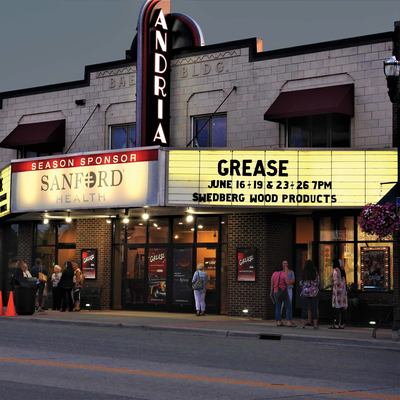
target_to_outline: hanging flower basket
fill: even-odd
[[[364,233],[378,236],[378,241],[392,234],[396,231],[400,229],[400,218],[396,211],[396,207],[390,203],[385,203],[384,205],[368,204],[364,207],[357,222]]]

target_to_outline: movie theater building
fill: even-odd
[[[332,258],[344,259],[348,282],[354,284],[352,295],[363,301],[395,305],[398,301],[397,251],[392,238],[380,242],[362,233],[356,222],[363,205],[380,201],[397,181],[397,150],[394,145],[393,114],[381,65],[398,50],[398,22],[394,31],[273,51],[264,50],[260,39],[249,39],[206,46],[201,29],[191,17],[172,12],[169,1],[146,0],[138,18],[138,34],[123,59],[85,67],[84,80],[1,93],[0,124],[0,156],[1,276],[3,301],[7,301],[8,280],[17,258],[25,259],[30,267],[38,256],[52,273],[54,265],[73,259],[81,262],[88,286],[101,287],[101,309],[150,310],[193,312],[193,294],[187,283],[200,261],[208,274],[207,312],[239,316],[246,310],[249,317],[274,319],[274,306],[269,296],[270,278],[277,264],[287,259],[296,276],[294,307],[298,313],[300,306],[298,279],[305,260],[311,258],[320,272],[320,317],[330,319]],[[373,279],[370,263],[380,264]]]

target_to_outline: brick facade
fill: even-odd
[[[18,237],[19,242],[18,243],[18,259],[25,260],[28,264],[29,269],[34,265],[30,265],[31,259],[34,264],[33,256],[33,225],[28,222],[23,222],[19,224]]]
[[[391,32],[273,51],[262,51],[262,40],[252,39],[188,49],[174,50],[171,63],[170,102],[170,147],[185,148],[193,137],[191,128],[193,117],[211,115],[217,110],[227,115],[227,149],[287,150],[286,134],[279,123],[264,120],[264,114],[281,93],[285,92],[350,84],[354,84],[354,115],[351,119],[351,150],[392,148],[397,144],[398,110],[392,106],[387,96],[386,82],[382,69],[382,61],[388,59],[394,50],[399,59],[399,35],[400,25],[397,21],[394,28],[397,39],[393,42]],[[0,142],[19,125],[65,119],[65,153],[107,151],[111,148],[110,128],[116,125],[136,123],[136,61],[132,58],[86,67],[85,78],[81,81],[4,93],[0,93]],[[293,265],[295,248],[294,218],[285,214],[257,212],[253,214],[242,211],[231,204],[222,212],[233,213],[229,216],[228,315],[239,316],[246,307],[251,318],[274,318],[274,306],[269,298],[270,278],[276,266],[286,259]],[[103,218],[94,218],[89,209],[83,220],[77,218],[76,259],[80,260],[82,248],[94,248],[98,250],[97,281],[87,281],[88,286],[102,285],[101,308],[109,308],[111,304],[112,261],[112,230]],[[258,251],[257,281],[253,283],[236,282],[236,251],[237,247],[256,247]],[[19,257],[31,262],[32,258],[33,223],[20,221],[19,240]],[[16,150],[0,148],[0,170],[19,156]],[[159,215],[185,215],[186,208],[165,207],[165,198],[160,200]],[[398,301],[399,269],[394,268],[394,301]],[[394,266],[398,266],[400,255],[395,245]],[[313,210],[309,207],[303,207],[304,214],[310,215]],[[332,209],[328,204],[323,210],[328,216]],[[78,99],[86,99],[85,105],[75,104]],[[35,212],[36,222],[42,217]],[[76,137],[84,125],[83,133]],[[27,213],[27,221],[33,218]]]
[[[294,232],[294,220],[290,217],[272,213],[270,214],[234,214],[229,216],[229,240],[228,245],[229,261],[228,284],[228,315],[235,316],[243,316],[243,309],[249,309],[248,317],[252,318],[271,319],[275,318],[275,308],[269,297],[271,276],[275,270],[276,265],[282,265],[282,260],[287,260],[293,266]],[[237,282],[237,255],[235,250],[239,247],[257,247],[257,271],[256,282]]]
[[[102,308],[109,309],[110,307],[111,291],[111,254],[112,232],[112,225],[107,223],[104,218],[100,218],[96,219],[85,219],[77,220],[76,253],[76,260],[81,260],[81,249],[97,249],[97,279],[92,281],[88,280],[85,281],[85,285],[90,286],[102,286],[100,302]]]

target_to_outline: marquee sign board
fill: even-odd
[[[0,171],[0,218],[10,213],[10,206],[11,184],[11,165],[7,166],[7,167]]]
[[[24,212],[46,210],[87,209],[101,208],[138,207],[154,205],[159,205],[159,160],[159,150],[155,148],[147,148],[103,153],[99,152],[75,155],[69,155],[17,160],[12,161],[11,212]]]
[[[167,192],[167,206],[190,206],[275,207],[308,207],[312,208],[335,207],[361,207],[368,203],[376,203],[389,191],[380,183],[397,181],[397,151],[362,151],[342,150],[310,151],[289,151],[195,150],[170,150],[169,154]]]

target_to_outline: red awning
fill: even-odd
[[[286,118],[323,114],[337,113],[354,116],[354,84],[341,85],[326,87],[295,91],[284,92],[279,95],[264,115],[264,120],[280,122]]]
[[[26,146],[31,146],[42,145],[47,148],[52,146],[62,148],[65,144],[65,120],[55,120],[57,121],[52,121],[18,125],[0,144],[0,148],[6,148],[17,149]]]

